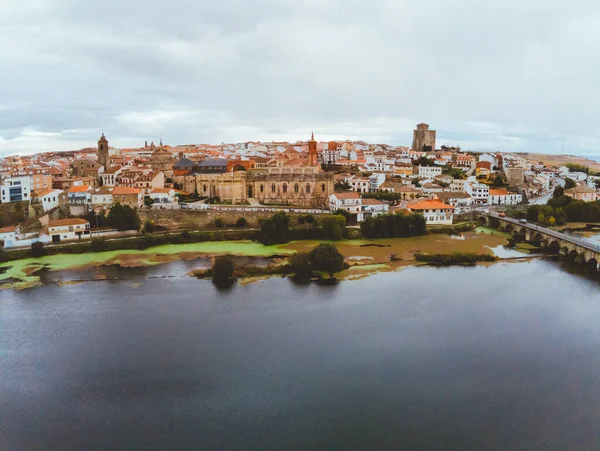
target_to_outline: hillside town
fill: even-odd
[[[555,184],[567,177],[575,181],[575,186],[565,190],[565,194],[579,200],[597,200],[597,177],[568,167],[547,166],[542,162],[530,162],[521,154],[469,152],[455,146],[436,146],[436,131],[422,122],[415,127],[411,146],[395,146],[354,141],[317,141],[314,136],[303,142],[247,142],[234,144],[170,146],[162,143],[146,142],[139,148],[114,148],[103,132],[96,147],[72,151],[41,153],[23,156],[11,156],[0,160],[0,238],[6,247],[28,246],[35,242],[54,243],[116,234],[120,231],[85,220],[91,213],[106,214],[117,204],[140,210],[220,210],[267,211],[292,210],[316,213],[343,210],[356,222],[392,212],[422,213],[428,226],[453,224],[454,215],[491,206],[513,206],[548,196]],[[11,220],[11,204],[21,210],[28,210],[27,221]]]

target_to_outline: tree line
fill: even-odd
[[[422,214],[414,213],[408,214],[398,213],[380,215],[376,217],[370,217],[360,224],[361,234],[366,238],[382,238],[405,237],[426,235],[426,221]]]

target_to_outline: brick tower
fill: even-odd
[[[97,152],[98,158],[98,162],[103,166],[105,171],[109,169],[110,167],[109,153],[109,149],[108,142],[103,132],[102,135],[98,142],[98,148]]]
[[[308,142],[308,151],[309,165],[312,166],[318,166],[317,142],[314,138],[314,133],[311,133],[311,138]]]

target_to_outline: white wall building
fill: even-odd
[[[47,190],[40,191],[37,195],[37,199],[42,205],[43,211],[47,211],[52,209],[58,207],[60,202],[60,196],[63,192],[57,189],[45,189]]]
[[[49,221],[48,226],[48,231],[53,243],[56,243],[68,240],[86,239],[90,239],[90,225],[88,221],[78,218],[70,218],[66,219],[61,219],[53,221]]]
[[[358,192],[344,192],[340,193],[335,193],[330,195],[329,200],[329,208],[332,212],[338,209],[344,210],[352,214],[357,216],[361,213],[362,205],[362,200]]]
[[[446,204],[437,200],[426,200],[424,201],[418,201],[413,204],[409,204],[407,208],[416,213],[421,213],[424,217],[427,225],[451,225],[453,222],[453,213],[454,207]]]
[[[32,181],[30,176],[21,176],[19,177],[11,177],[4,179],[0,188],[0,194],[1,202],[4,203],[19,202],[24,201],[31,202]]]
[[[385,202],[375,199],[362,199],[361,212],[358,216],[357,219],[360,223],[370,217],[375,217],[383,214],[387,214],[389,209],[389,204]]]
[[[522,194],[508,192],[507,190],[501,189],[490,189],[489,194],[488,203],[491,205],[516,205],[522,203]]]
[[[418,173],[419,177],[432,179],[436,176],[442,174],[443,168],[438,166],[419,166],[418,169]]]

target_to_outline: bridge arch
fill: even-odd
[[[547,245],[548,252],[554,254],[559,254],[561,250],[559,242],[556,240],[550,240],[550,241]]]

